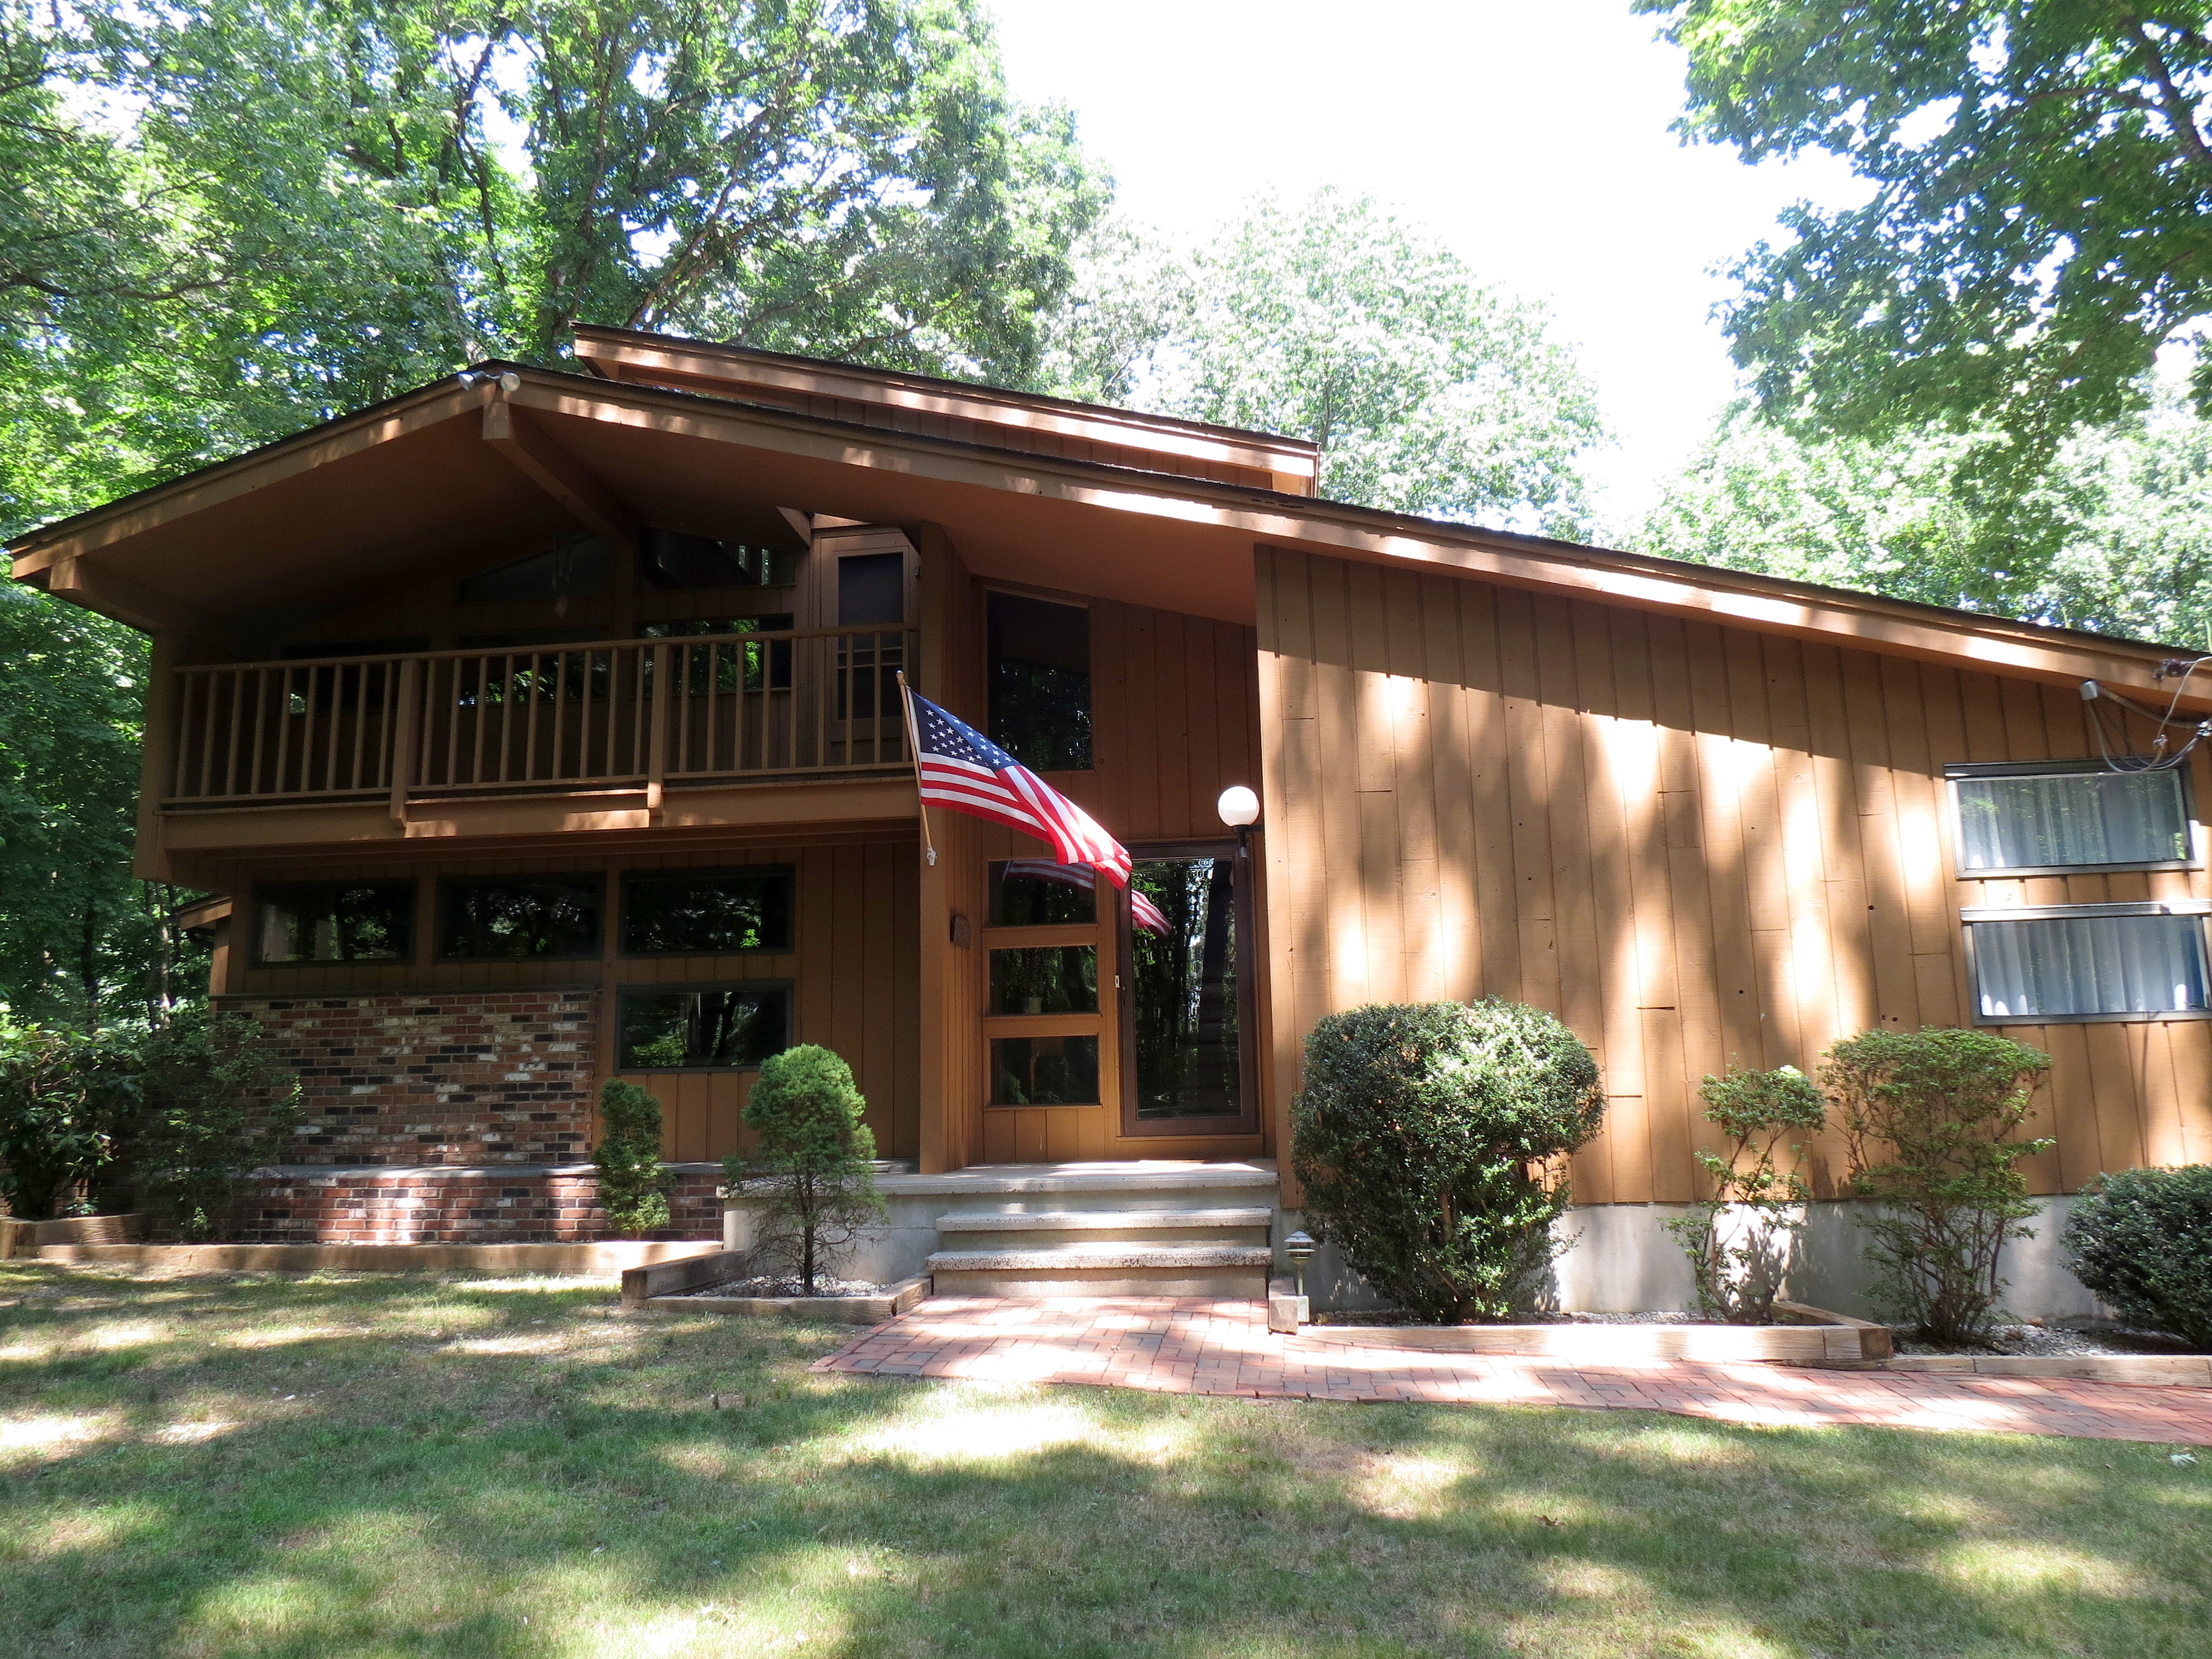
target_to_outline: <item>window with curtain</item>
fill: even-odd
[[[2192,859],[2191,823],[2183,773],[2177,769],[2127,774],[2091,769],[2027,774],[1960,768],[1951,774],[1958,808],[1960,871],[1962,875],[2186,864]]]
[[[2208,980],[2203,917],[2128,912],[2129,907],[2081,906],[2070,912],[1999,919],[1972,915],[1967,922],[1980,1023],[2029,1022],[2206,1012]]]

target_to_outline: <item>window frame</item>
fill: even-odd
[[[2179,782],[2182,811],[2192,854],[2188,859],[2109,863],[2024,866],[1976,870],[1963,866],[1966,838],[1959,783],[1982,779],[2057,777],[2102,774],[2112,770],[2098,759],[2081,758],[2047,761],[1953,763],[1943,767],[1954,877],[1961,880],[1989,881],[2032,877],[2197,870],[2203,867],[2204,839],[2194,802],[2193,768],[2185,765],[2171,769]]]
[[[785,1027],[783,1052],[797,1043],[795,980],[787,975],[764,978],[670,983],[647,981],[621,981],[611,986],[614,1001],[614,1051],[610,1075],[726,1075],[759,1071],[763,1060],[738,1065],[687,1065],[661,1067],[629,1065],[626,1060],[627,1037],[626,1003],[633,996],[735,991],[781,992],[785,999]]]
[[[616,912],[613,928],[614,953],[618,959],[651,961],[704,957],[757,957],[794,954],[798,951],[799,921],[797,870],[794,865],[780,863],[674,870],[625,867],[616,870]],[[783,945],[746,947],[726,951],[635,951],[629,946],[630,886],[634,880],[726,878],[748,876],[778,876],[786,883],[789,939]]]
[[[2136,1023],[2212,1019],[2212,1008],[2012,1015],[1991,1015],[1982,1012],[1980,969],[1975,937],[1977,923],[2052,921],[2106,917],[2166,917],[2195,919],[2198,923],[2196,938],[2203,983],[2212,993],[2212,939],[2207,939],[2206,918],[2212,917],[2212,900],[2178,899],[2045,905],[1961,907],[1960,914],[1964,939],[1971,1023],[1976,1026],[2039,1025]]]
[[[507,963],[599,961],[605,958],[608,929],[606,871],[601,869],[499,876],[439,876],[434,890],[431,918],[431,962],[453,963]],[[594,886],[597,891],[592,940],[586,950],[556,954],[479,956],[447,954],[443,949],[448,890],[463,885],[562,880]]]
[[[420,960],[423,937],[422,882],[416,877],[404,876],[353,880],[306,878],[255,882],[251,889],[249,918],[251,951],[248,965],[256,969],[285,970],[412,966]],[[270,959],[262,953],[263,910],[268,895],[310,888],[337,889],[349,886],[407,888],[411,896],[407,907],[407,950],[392,957]]]

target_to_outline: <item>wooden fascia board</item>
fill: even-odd
[[[173,628],[192,629],[199,620],[198,612],[126,574],[91,566],[82,556],[72,554],[52,560],[43,567],[46,592],[147,633]]]
[[[1342,557],[1425,571],[1446,570],[1504,585],[1978,670],[2069,685],[2091,678],[2143,696],[2166,698],[2173,690],[2155,672],[2167,654],[2153,647],[2096,646],[2039,636],[2026,628],[1946,622],[1874,600],[1691,579],[1668,571],[1581,561],[1483,536],[1399,532],[1373,526],[1364,509],[1267,506],[1220,486],[1129,477],[1103,483],[1093,467],[884,432],[828,431],[809,417],[758,409],[725,411],[690,400],[678,410],[659,401],[656,389],[605,381],[587,392],[527,380],[515,401],[562,415],[762,447],[825,460],[1215,527],[1257,542],[1290,543]],[[2212,708],[2212,689],[2182,699],[2189,708]]]
[[[483,416],[483,435],[487,444],[586,528],[634,551],[639,541],[639,525],[633,512],[593,474],[524,414],[516,412],[507,397],[498,396],[485,404]]]
[[[158,489],[147,496],[66,522],[52,532],[33,532],[12,544],[14,578],[20,580],[46,568],[58,559],[84,556],[112,544],[454,417],[483,399],[482,390],[448,384],[434,386],[362,420],[311,433],[213,466],[175,485]]]
[[[579,334],[578,357],[611,381],[647,383],[655,372],[735,388],[765,387],[797,395],[833,398],[994,425],[1006,425],[1126,448],[1137,448],[1253,469],[1307,482],[1318,477],[1318,456],[1309,445],[1241,441],[1127,416],[1039,407],[1018,398],[943,391],[829,368],[811,369],[746,358],[727,359],[708,349],[589,339]]]

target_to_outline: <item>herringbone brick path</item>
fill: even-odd
[[[1121,1297],[1022,1301],[993,1298],[933,1298],[817,1363],[816,1370],[881,1376],[1107,1385],[1174,1393],[1344,1401],[1570,1406],[1604,1409],[1642,1409],[1769,1425],[1862,1425],[2002,1431],[2197,1444],[2212,1443],[2212,1390],[1981,1376],[1816,1370],[1767,1364],[1642,1361],[1591,1365],[1543,1358],[1393,1351],[1330,1343],[1322,1327],[1291,1337],[1267,1332],[1261,1304],[1199,1298]]]

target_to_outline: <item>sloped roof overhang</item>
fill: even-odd
[[[674,527],[708,526],[732,501],[793,506],[866,522],[942,525],[977,575],[1249,623],[1255,619],[1254,549],[1270,543],[1419,572],[1453,573],[1508,586],[2062,684],[2092,678],[2144,696],[2170,696],[2169,648],[1736,572],[1279,494],[896,432],[690,393],[494,363],[468,384],[454,378],[16,538],[14,574],[143,628],[187,628],[215,619],[333,601],[363,586],[478,558],[489,536],[562,527],[570,518],[483,441],[486,407],[500,402],[524,416],[614,495]],[[2212,708],[2210,687],[2181,699],[2186,708]]]

